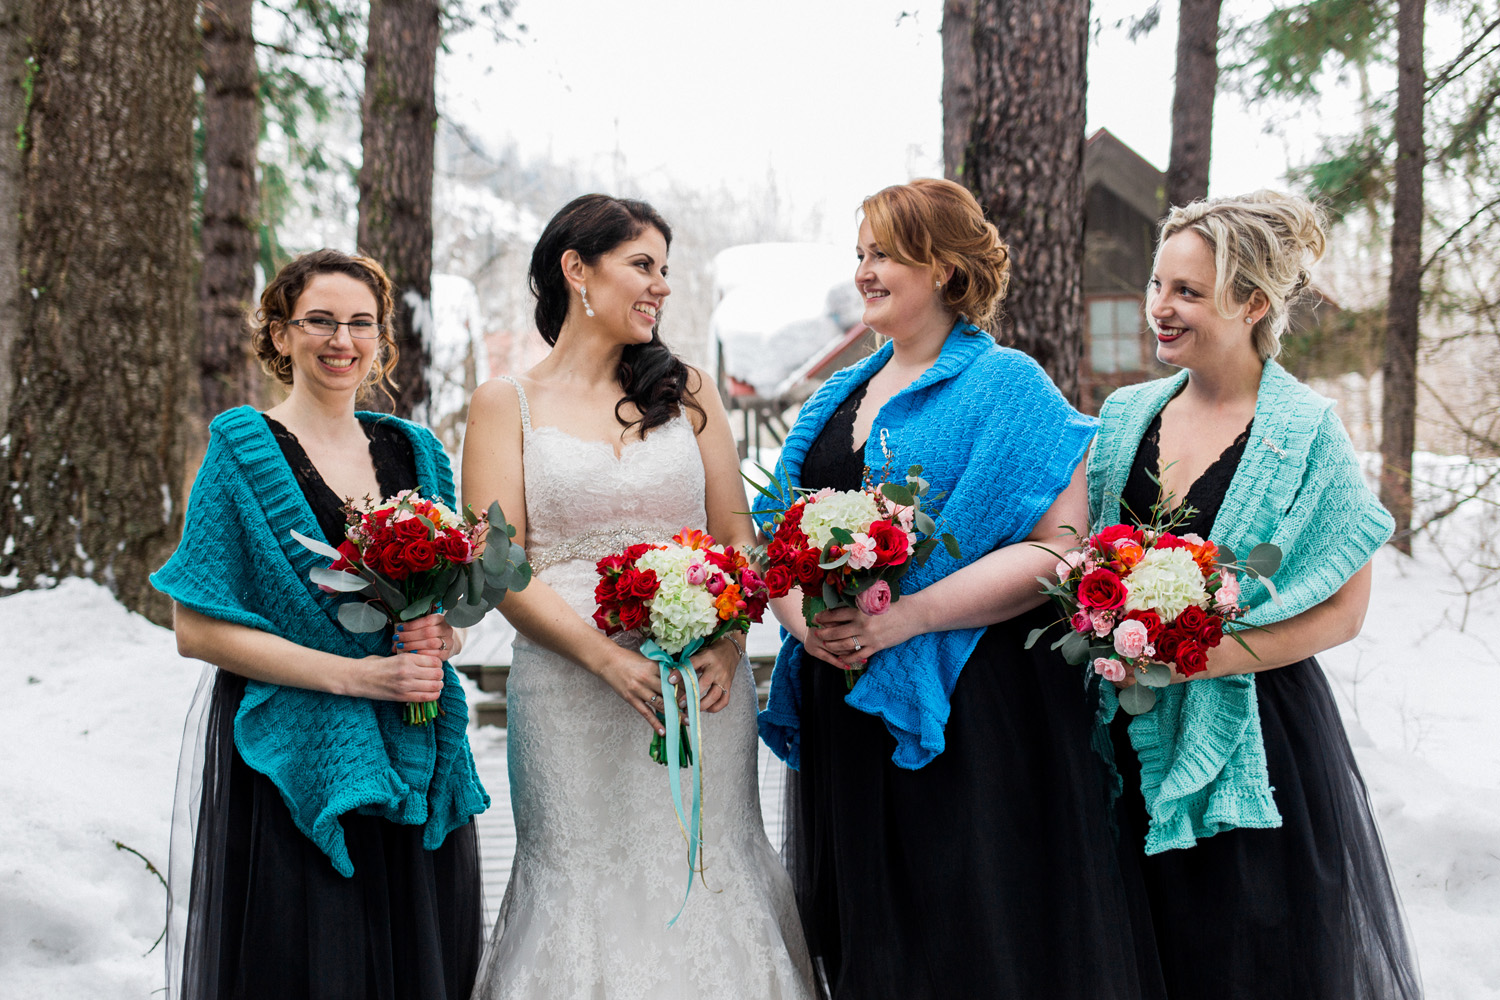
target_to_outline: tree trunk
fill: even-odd
[[[258,248],[257,121],[257,75],[252,28],[253,0],[212,0],[202,6],[203,64],[203,157],[205,170],[201,228],[202,262],[199,283],[199,306],[201,345],[199,380],[203,416],[210,419],[227,408],[260,400],[262,376],[250,348],[246,319],[254,294]]]
[[[962,182],[966,154],[974,112],[975,56],[972,31],[972,9],[974,0],[945,0],[941,31],[943,50],[943,85],[942,89],[944,172],[947,179]]]
[[[23,314],[11,353],[12,400],[6,428],[4,497],[0,499],[0,526],[7,542],[0,566],[8,587],[49,586],[65,576],[86,576],[107,584],[126,605],[163,622],[170,606],[145,579],[173,547],[181,521],[181,401],[192,376],[188,352],[192,319],[193,84],[198,55],[194,0],[28,0],[34,89],[23,127],[19,254]]]
[[[21,162],[17,128],[23,120],[28,72],[26,39],[28,34],[23,24],[19,4],[7,4],[0,12],[0,77],[0,428],[6,425],[12,388],[8,365],[11,345],[21,324],[21,307],[18,253],[19,241],[19,213],[21,185]]]
[[[394,413],[411,417],[429,398],[427,371],[430,364],[432,205],[436,116],[434,85],[440,23],[438,4],[432,0],[372,0],[370,7],[363,113],[363,163],[359,175],[360,193],[358,235],[360,248],[380,262],[390,275],[396,300],[393,332],[400,350]]]
[[[1179,29],[1176,57],[1176,76],[1172,112],[1172,137],[1170,157],[1166,178],[1166,198],[1168,206],[1182,205],[1207,196],[1214,104],[1218,77],[1217,48],[1221,0],[1181,0],[1179,7]]]
[[[1384,357],[1382,366],[1381,501],[1396,518],[1395,546],[1410,555],[1412,512],[1411,470],[1415,442],[1416,374],[1421,296],[1421,239],[1424,211],[1423,172],[1425,164],[1424,123],[1425,75],[1423,63],[1425,0],[1400,0],[1397,15],[1398,39],[1398,79],[1395,124],[1397,147],[1391,240],[1392,257]]]
[[[976,63],[974,120],[964,178],[1010,247],[1012,267],[1010,291],[1000,326],[1002,337],[1038,360],[1068,399],[1077,401],[1083,340],[1082,266],[1083,258],[1083,162],[1088,0],[975,0],[973,34]]]

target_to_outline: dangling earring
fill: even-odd
[[[586,286],[580,286],[579,290],[586,316],[593,317],[595,314],[588,301],[587,297]]]

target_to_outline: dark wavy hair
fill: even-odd
[[[652,227],[660,232],[670,250],[672,229],[652,206],[642,201],[616,198],[601,194],[586,194],[571,201],[550,220],[534,248],[529,271],[529,285],[537,301],[534,314],[538,332],[549,346],[555,345],[569,310],[573,306],[571,288],[562,273],[561,260],[566,250],[574,250],[586,264],[593,265],[605,254]],[[700,387],[688,385],[692,372],[661,340],[658,320],[650,342],[625,346],[615,375],[624,393],[615,408],[615,416],[625,430],[639,423],[642,435],[680,415],[684,406],[696,413],[699,432],[706,423],[706,414],[691,394]],[[629,402],[642,414],[636,421],[626,421],[619,411]]]

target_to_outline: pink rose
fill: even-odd
[[[1074,570],[1084,564],[1086,554],[1081,550],[1071,550],[1063,555],[1062,560],[1058,562],[1055,572],[1060,581],[1066,581]]]
[[[1199,535],[1195,533],[1186,533],[1180,536],[1182,540],[1187,542],[1191,545],[1197,547],[1203,546],[1205,540]]]
[[[706,586],[708,593],[714,596],[720,595],[725,589],[727,585],[725,578],[722,574],[716,573],[707,579]]]
[[[1090,614],[1095,635],[1101,638],[1108,636],[1115,624],[1115,615],[1113,611],[1107,611],[1091,610]]]
[[[1120,623],[1115,629],[1113,635],[1113,643],[1115,651],[1126,659],[1135,659],[1142,656],[1149,645],[1147,628],[1144,623],[1134,620],[1127,620]]]
[[[878,548],[875,540],[863,533],[855,533],[850,544],[844,548],[849,557],[847,565],[856,570],[861,570],[873,567],[876,563],[878,556]]]
[[[685,575],[688,583],[695,586],[703,585],[707,581],[709,571],[703,562],[693,562],[688,565]]]
[[[1117,683],[1125,679],[1126,671],[1124,664],[1115,659],[1103,657],[1095,658],[1093,666],[1094,672],[1106,680]]]
[[[817,491],[806,498],[806,503],[815,503],[832,495],[838,491],[830,487],[826,487]]]
[[[1232,610],[1238,606],[1240,595],[1240,589],[1237,576],[1231,572],[1223,571],[1220,586],[1214,596],[1215,608],[1221,612]]]
[[[855,601],[857,609],[868,615],[879,615],[884,613],[889,609],[892,599],[892,593],[889,584],[884,580],[878,580],[855,596]]]
[[[1072,616],[1071,623],[1072,628],[1078,633],[1085,634],[1092,632],[1094,627],[1092,620],[1087,612],[1081,610]]]

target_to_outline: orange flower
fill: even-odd
[[[1130,540],[1122,540],[1114,543],[1113,548],[1113,555],[1122,572],[1127,572],[1139,563],[1144,554],[1144,548]]]
[[[1218,556],[1218,550],[1215,543],[1205,540],[1201,546],[1188,544],[1194,560],[1206,574],[1213,569]]]
[[[673,541],[690,549],[695,550],[705,549],[714,545],[714,539],[704,531],[685,528],[674,537]]]
[[[741,598],[741,591],[739,583],[731,583],[726,586],[714,602],[720,619],[727,621],[736,617],[746,607],[745,603]]]

